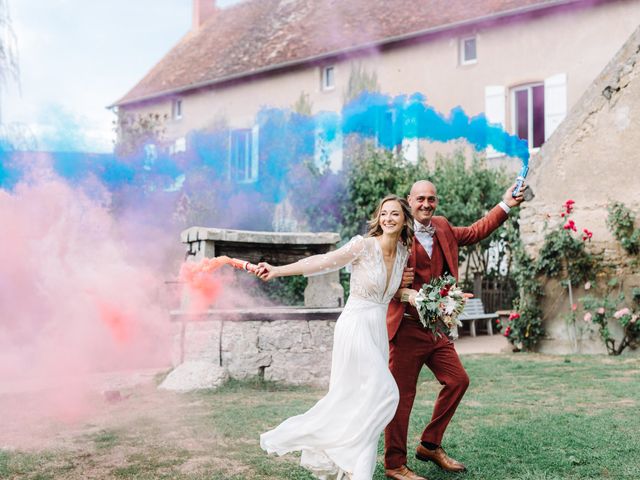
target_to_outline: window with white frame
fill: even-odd
[[[182,119],[183,114],[183,110],[182,99],[174,99],[172,103],[172,117],[174,120],[178,120]]]
[[[511,101],[512,109],[512,122],[514,133],[520,138],[527,141],[530,149],[535,149],[541,147],[545,140],[545,90],[544,83],[536,83],[517,87],[512,89]]]
[[[506,129],[507,105],[507,96],[511,107],[511,133],[527,141],[530,150],[534,150],[540,147],[553,133],[566,116],[567,112],[567,76],[564,72],[546,78],[543,82],[531,83],[510,88],[500,85],[489,85],[485,87],[485,114],[489,123]],[[487,158],[503,156],[504,151],[497,144],[495,150],[491,145],[487,149]]]
[[[326,66],[322,68],[321,78],[322,90],[326,91],[335,89],[335,66]]]
[[[342,132],[338,129],[331,133],[318,128],[315,133],[314,161],[315,165],[320,171],[324,171],[328,168],[332,171],[336,172],[342,169],[343,165],[343,139]]]
[[[230,132],[229,168],[230,180],[240,183],[248,183],[257,181],[258,177],[258,126],[251,129],[237,129]]]
[[[402,126],[397,121],[397,115],[396,110],[389,108],[378,113],[375,118],[376,147],[383,146],[389,148],[396,148],[402,141]]]
[[[462,65],[466,65],[475,64],[477,61],[477,51],[476,36],[468,36],[460,39],[459,45],[460,63]]]

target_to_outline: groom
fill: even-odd
[[[511,197],[515,184],[506,191],[501,202],[484,217],[468,227],[453,227],[443,216],[433,216],[438,204],[436,188],[430,181],[420,180],[413,185],[408,197],[415,223],[415,235],[407,271],[403,279],[403,285],[409,285],[414,291],[406,297],[392,300],[387,313],[387,324],[390,342],[390,369],[399,387],[400,399],[395,416],[385,430],[385,473],[388,478],[399,480],[427,480],[407,468],[407,439],[409,419],[415,396],[418,377],[423,365],[427,366],[443,386],[435,404],[431,420],[423,432],[415,454],[419,460],[433,462],[444,470],[454,472],[465,471],[464,465],[448,456],[441,446],[442,437],[469,384],[469,378],[461,363],[453,344],[445,335],[435,336],[430,329],[422,327],[418,320],[418,313],[414,306],[415,295],[424,283],[447,272],[458,278],[458,247],[475,243],[487,237],[505,221],[511,208],[521,204],[525,185],[516,197]]]

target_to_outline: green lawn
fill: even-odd
[[[466,463],[469,469],[465,474],[445,474],[432,465],[410,459],[409,466],[430,479],[511,479],[544,480],[567,479],[640,479],[640,359],[597,357],[555,357],[519,354],[515,355],[462,357],[473,382],[445,436],[445,447],[452,456]],[[156,390],[143,394],[133,390],[129,399],[114,407],[105,420],[88,423],[41,451],[0,450],[0,478],[56,479],[60,478],[193,479],[231,480],[250,479],[312,479],[311,475],[297,466],[297,456],[268,457],[259,449],[258,434],[273,427],[286,417],[306,411],[322,394],[321,389],[291,388],[272,384],[232,382],[218,391],[180,395]],[[410,429],[409,449],[414,448],[422,429],[430,415],[439,386],[426,369],[422,374]],[[383,468],[379,464],[374,479],[384,479]]]

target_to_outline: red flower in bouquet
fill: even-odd
[[[509,336],[511,332],[511,327],[509,326],[505,329],[504,334],[504,336],[506,337],[510,337]]]
[[[563,229],[577,231],[577,229],[574,221],[573,220],[569,220],[563,227]]]
[[[517,312],[512,312],[509,316],[509,320],[511,321],[516,320],[520,318],[520,314]]]
[[[584,234],[582,239],[584,240],[582,241],[590,241],[594,233],[585,228],[583,231]]]
[[[442,328],[444,332],[448,334],[454,327],[462,325],[458,318],[464,308],[468,294],[463,293],[456,283],[456,279],[450,275],[446,275],[432,279],[428,284],[424,284],[420,289],[416,298],[416,307],[419,313],[420,321],[424,327],[429,328],[436,335],[440,335],[438,330]]]

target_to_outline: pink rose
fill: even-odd
[[[590,312],[586,312],[588,313],[585,313],[583,318],[584,322],[589,323],[592,321],[592,314]]]
[[[597,309],[597,313],[603,315],[605,314],[605,310],[604,307],[601,307]]]
[[[619,310],[614,313],[614,318],[619,319],[625,315],[627,315],[631,313],[629,309],[629,308],[626,307]]]
[[[590,282],[586,282],[584,286],[585,291],[586,290],[589,290],[591,288],[591,284]]]
[[[637,314],[633,314],[635,315],[632,315],[630,322],[631,323],[633,324],[636,323],[637,319],[638,319],[638,315]]]

